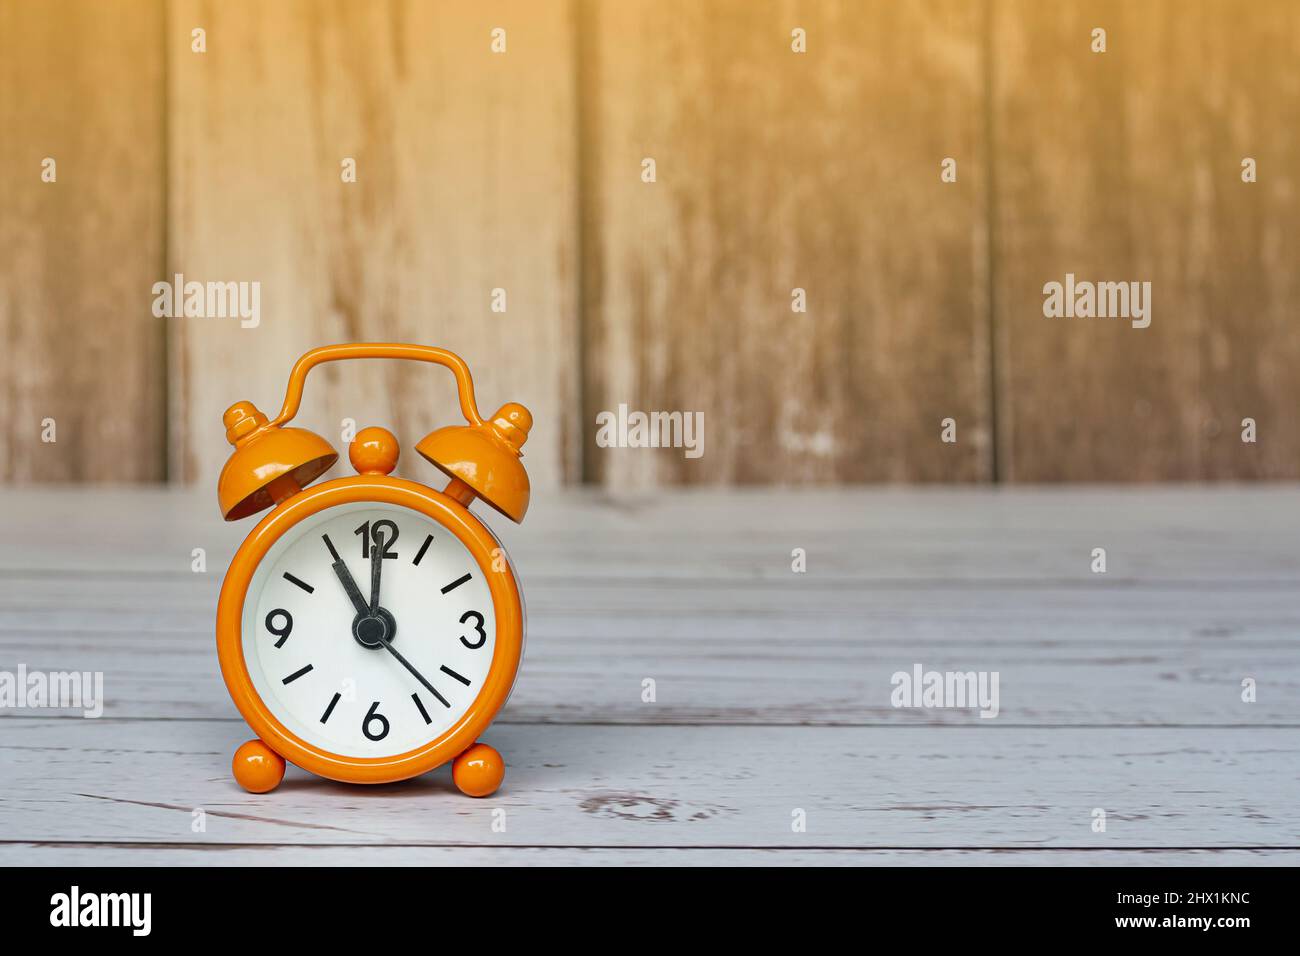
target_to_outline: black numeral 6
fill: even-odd
[[[375,701],[367,713],[363,721],[362,729],[365,736],[372,741],[378,741],[383,739],[388,735],[391,725],[385,716],[377,712],[380,701]],[[381,729],[376,733],[371,731],[371,725],[376,722],[381,725]]]

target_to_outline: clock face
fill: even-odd
[[[474,556],[450,530],[418,511],[395,505],[361,502],[328,508],[295,524],[273,543],[251,579],[244,605],[241,636],[245,663],[255,690],[276,718],[302,740],[340,756],[377,758],[403,754],[437,739],[463,716],[483,687],[495,650],[496,620],[488,583]],[[379,598],[372,607],[372,574],[379,573]]]

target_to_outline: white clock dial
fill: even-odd
[[[488,583],[475,558],[451,531],[419,512],[405,507],[361,502],[327,509],[296,524],[272,545],[253,576],[245,602],[241,634],[245,662],[255,690],[278,720],[302,740],[344,757],[385,757],[406,753],[439,737],[463,715],[485,684],[495,648],[496,621]],[[378,611],[371,614],[372,552],[380,535],[384,540]],[[343,564],[357,592],[350,597],[335,561]]]

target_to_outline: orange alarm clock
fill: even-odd
[[[518,523],[527,511],[531,486],[519,457],[533,419],[523,405],[506,404],[488,421],[479,416],[468,366],[456,354],[430,346],[373,343],[324,346],[308,352],[293,366],[282,411],[270,422],[251,402],[237,402],[224,413],[227,439],[236,447],[217,481],[220,510],[229,522],[272,508],[237,550],[221,589],[216,620],[217,649],[224,680],[240,713],[258,737],[237,749],[232,772],[240,786],[257,793],[273,790],[283,778],[286,760],[318,775],[345,782],[380,783],[410,778],[453,760],[453,781],[468,796],[485,796],[497,790],[505,774],[502,756],[478,739],[507,700],[521,661],[525,624],[521,593],[509,559],[495,535],[469,510],[476,497]],[[438,428],[416,444],[416,450],[451,479],[441,491],[390,475],[399,457],[398,440],[386,429],[371,427],[357,433],[348,455],[358,473],[304,489],[337,461],[337,453],[319,434],[285,425],[297,414],[308,372],[325,361],[390,358],[438,363],[454,372],[465,425]]]

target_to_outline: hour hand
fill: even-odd
[[[348,568],[341,558],[327,535],[321,535],[334,560],[332,567],[358,613],[365,615],[369,615],[369,607],[358,588]]]
[[[375,535],[375,540],[371,552],[371,593],[369,605],[369,612],[372,616],[377,613],[379,607],[380,585],[384,552],[386,545],[382,532]]]

